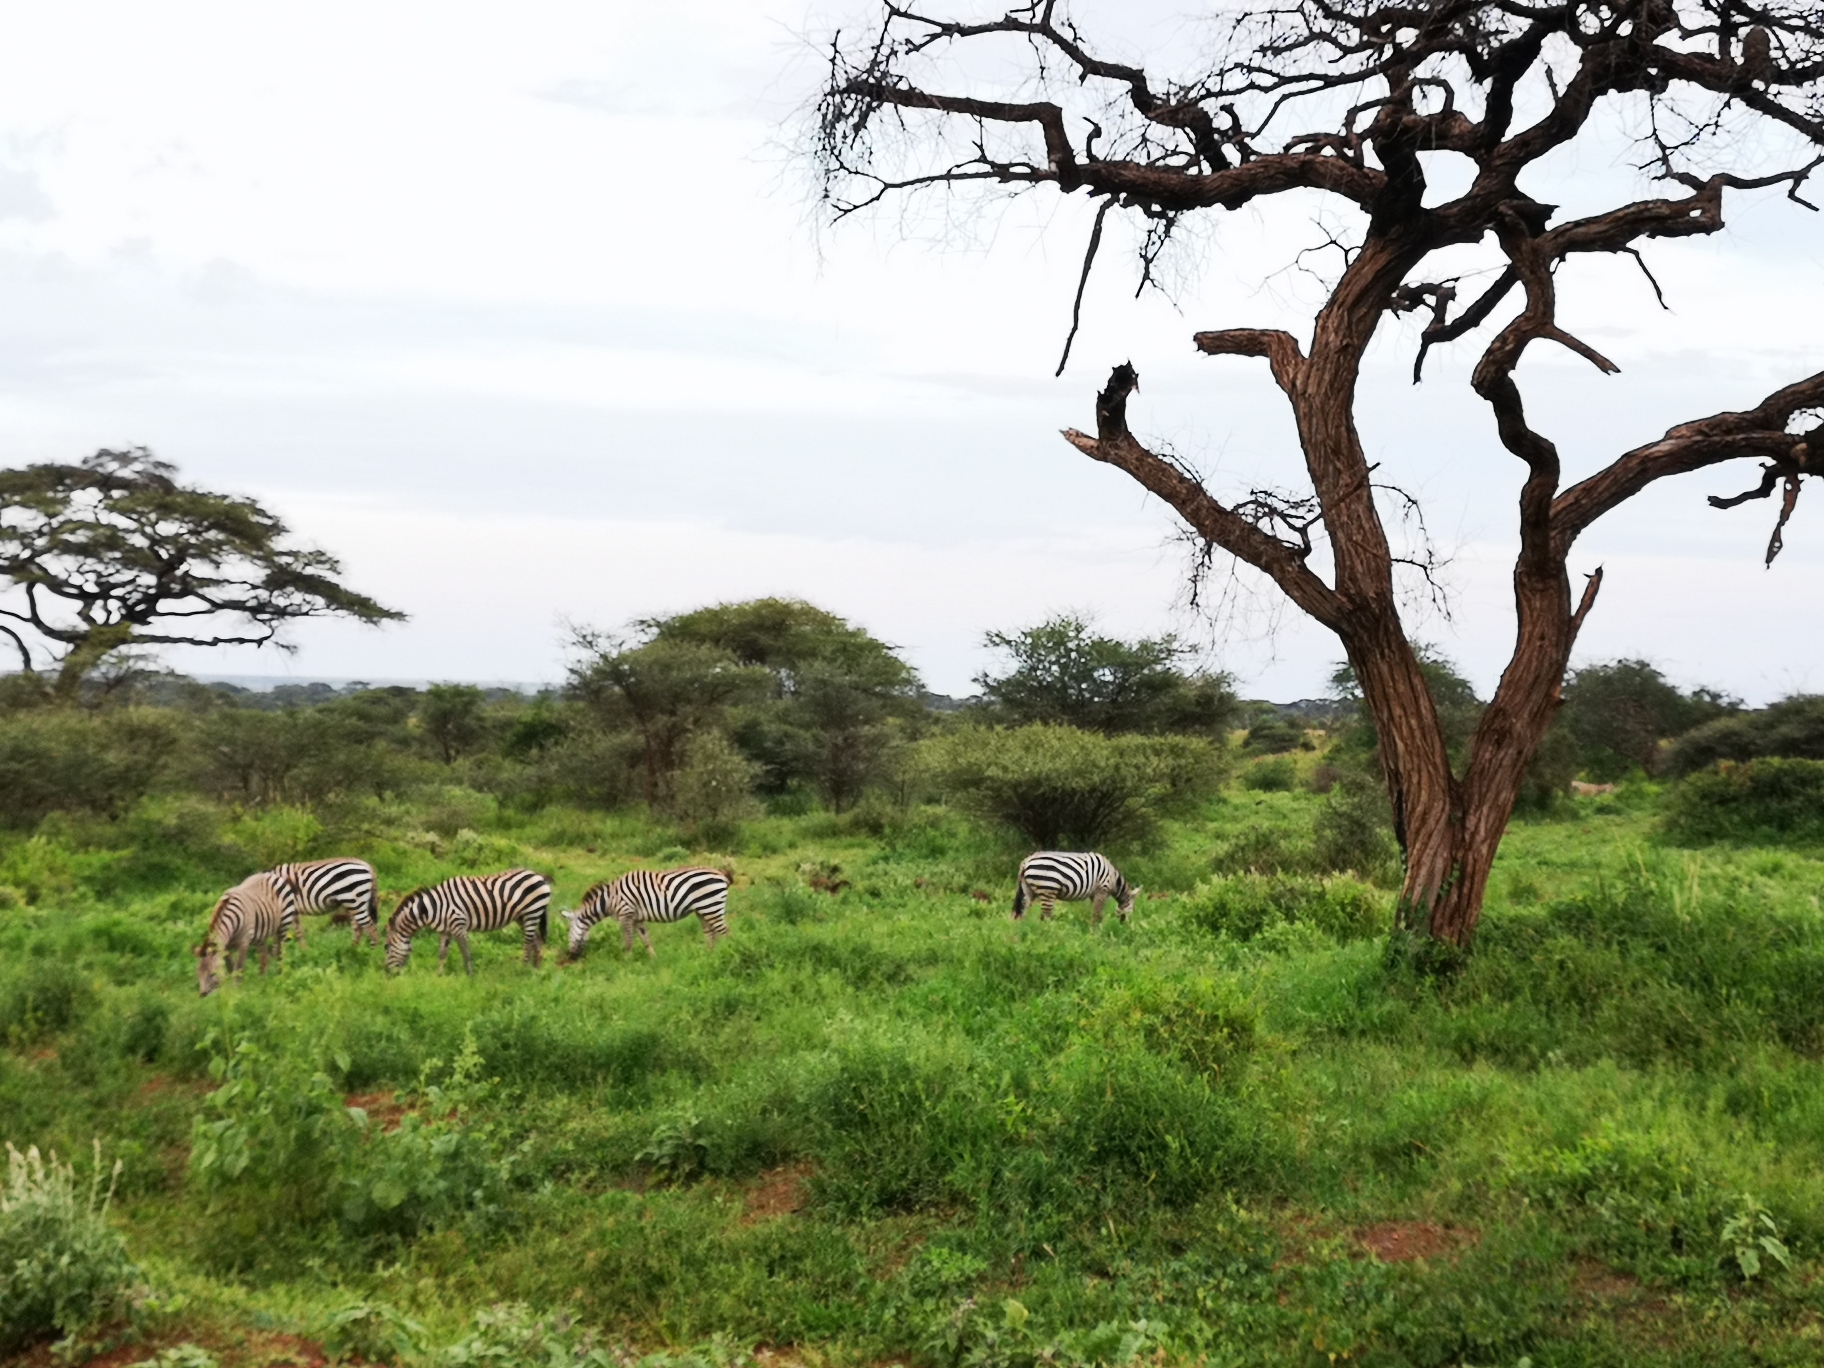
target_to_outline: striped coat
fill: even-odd
[[[1092,923],[1100,924],[1106,899],[1115,898],[1118,916],[1124,923],[1131,911],[1138,888],[1129,884],[1111,862],[1097,852],[1049,852],[1031,854],[1020,864],[1013,908],[1013,919],[1021,920],[1034,899],[1039,902],[1042,919],[1051,920],[1056,901],[1092,900]]]
[[[552,889],[549,878],[528,869],[515,869],[492,875],[455,877],[433,887],[415,889],[403,898],[387,923],[385,963],[388,970],[402,969],[410,954],[412,936],[421,930],[434,929],[440,934],[439,967],[444,967],[452,939],[460,946],[466,972],[474,974],[467,936],[472,932],[493,931],[518,921],[522,932],[525,962],[537,968],[541,960]]]
[[[270,873],[254,874],[224,894],[217,902],[204,940],[197,946],[199,995],[207,996],[219,987],[225,970],[239,976],[251,947],[259,946],[260,973],[264,974],[270,957],[282,956],[284,930],[296,923],[292,905]]]
[[[581,955],[593,924],[612,916],[621,924],[624,950],[630,949],[636,929],[650,956],[656,955],[645,927],[648,922],[670,923],[695,915],[700,918],[710,947],[728,931],[726,906],[731,877],[719,869],[688,867],[667,871],[632,871],[614,880],[596,884],[587,891],[576,914],[565,914],[568,925],[568,953],[572,958]]]
[[[364,860],[345,858],[281,864],[269,871],[294,904],[296,918],[295,929],[300,947],[304,944],[302,917],[307,915],[345,909],[350,913],[354,940],[357,945],[366,937],[378,945],[377,880],[373,867]]]

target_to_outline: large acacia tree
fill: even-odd
[[[0,603],[0,635],[10,639],[25,675],[34,677],[43,658],[54,666],[53,695],[67,702],[104,661],[137,647],[286,644],[278,636],[288,622],[332,614],[375,624],[404,616],[341,584],[339,563],[325,552],[284,544],[289,530],[281,520],[252,500],[197,489],[177,482],[175,468],[139,448],[125,451],[102,450],[76,464],[46,463],[0,471],[0,574],[15,591]]]
[[[1555,442],[1530,423],[1515,371],[1534,342],[1555,342],[1608,373],[1615,365],[1558,323],[1555,271],[1569,259],[1594,253],[1638,255],[1643,240],[1717,233],[1735,192],[1779,189],[1799,203],[1824,148],[1824,14],[1816,0],[1297,0],[1219,7],[1217,57],[1169,77],[1105,57],[1056,0],[1038,0],[991,17],[959,17],[912,3],[884,3],[868,30],[836,39],[813,131],[826,205],[838,217],[896,194],[973,185],[1077,194],[1099,201],[1089,256],[1111,209],[1143,217],[1146,267],[1189,215],[1221,216],[1281,195],[1327,198],[1354,220],[1338,237],[1346,258],[1305,335],[1243,326],[1196,333],[1204,354],[1263,358],[1293,411],[1308,486],[1228,500],[1129,431],[1125,405],[1138,377],[1123,364],[1096,398],[1096,431],[1063,434],[1083,454],[1119,468],[1173,507],[1203,544],[1253,567],[1340,640],[1372,716],[1405,864],[1402,925],[1460,947],[1472,940],[1491,864],[1531,757],[1552,722],[1572,645],[1602,582],[1600,569],[1574,595],[1566,559],[1582,531],[1660,478],[1734,460],[1764,462],[1757,486],[1720,506],[1781,494],[1770,560],[1805,475],[1819,473],[1821,372],[1730,411],[1691,418],[1566,487]],[[1519,468],[1516,648],[1457,772],[1399,609],[1393,551],[1355,420],[1356,391],[1365,351],[1390,313],[1424,317],[1415,380],[1427,349],[1488,331],[1471,383]],[[1579,141],[1611,150],[1618,138],[1636,143],[1645,177],[1614,177],[1608,206],[1564,220],[1520,184]],[[1486,286],[1459,295],[1467,252],[1488,263]]]

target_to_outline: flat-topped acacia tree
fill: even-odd
[[[1129,432],[1124,409],[1137,375],[1118,365],[1096,400],[1096,431],[1063,434],[1082,453],[1120,468],[1175,509],[1200,540],[1261,571],[1298,607],[1339,637],[1373,720],[1405,865],[1400,925],[1460,948],[1472,940],[1492,862],[1528,765],[1556,710],[1569,655],[1602,581],[1599,569],[1574,597],[1566,559],[1580,532],[1657,480],[1731,460],[1762,460],[1758,486],[1717,506],[1782,493],[1770,562],[1805,475],[1824,471],[1818,416],[1824,373],[1811,374],[1742,409],[1685,421],[1565,488],[1554,441],[1530,425],[1515,371],[1532,343],[1555,342],[1607,372],[1615,365],[1557,323],[1554,270],[1581,253],[1638,254],[1642,240],[1717,233],[1731,192],[1779,188],[1799,203],[1824,150],[1824,7],[1815,0],[1455,0],[1411,4],[1317,0],[1218,7],[1219,58],[1170,80],[1103,57],[1056,0],[1039,0],[990,18],[959,18],[888,2],[866,32],[836,38],[814,125],[814,155],[828,212],[839,218],[896,194],[971,184],[1087,195],[1099,201],[1089,256],[1111,208],[1145,216],[1145,267],[1188,214],[1220,214],[1291,192],[1318,192],[1353,215],[1345,262],[1304,338],[1257,327],[1198,332],[1193,341],[1207,355],[1263,357],[1294,413],[1309,491],[1226,500]],[[1354,417],[1363,354],[1387,315],[1419,310],[1426,317],[1414,377],[1429,347],[1492,331],[1471,376],[1503,447],[1523,464],[1514,583],[1518,642],[1457,774],[1398,606],[1392,551]],[[1632,139],[1647,177],[1615,175],[1611,208],[1564,221],[1519,185],[1530,169],[1575,142]],[[1471,299],[1457,297],[1464,251],[1485,253],[1493,280]],[[1430,181],[1444,158],[1458,163],[1469,188],[1441,197]],[[1313,565],[1313,533],[1328,546],[1328,573]]]
[[[275,645],[291,649],[278,635],[290,622],[333,614],[375,625],[405,617],[340,583],[340,563],[324,552],[283,544],[289,532],[283,521],[250,499],[206,491],[178,483],[175,467],[138,448],[122,451],[102,450],[76,464],[45,463],[0,471],[0,578],[13,587],[0,601],[0,634],[11,641],[25,679],[38,679],[33,646],[50,657],[56,672],[46,695],[66,703],[79,699],[85,682],[109,658],[147,646]]]

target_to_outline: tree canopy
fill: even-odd
[[[889,646],[839,617],[802,601],[771,598],[714,606],[634,624],[639,637],[631,643],[589,634],[577,638],[583,653],[571,679],[573,692],[611,725],[631,725],[642,737],[646,795],[666,802],[673,776],[684,767],[690,737],[708,729],[723,730],[760,769],[760,786],[776,794],[800,782],[813,788],[839,810],[851,804],[878,774],[896,739],[894,723],[917,713],[919,677]]]
[[[984,642],[1007,657],[1011,665],[1001,673],[985,672],[975,679],[990,707],[1014,724],[1049,723],[1112,734],[1189,732],[1217,735],[1233,726],[1238,707],[1225,675],[1183,671],[1178,665],[1192,653],[1172,635],[1128,642],[1096,633],[1088,620],[1068,612],[1016,633],[989,631]]]
[[[55,693],[68,699],[106,658],[134,647],[168,645],[273,645],[289,650],[278,634],[291,621],[326,615],[346,616],[373,625],[405,616],[341,584],[339,563],[325,552],[284,545],[288,530],[283,521],[251,499],[201,490],[177,482],[175,467],[137,448],[124,451],[102,450],[76,464],[47,463],[0,471],[0,571],[18,591],[0,611],[0,631],[13,641],[23,672],[33,674],[44,657],[57,666]]]

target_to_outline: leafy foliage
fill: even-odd
[[[1161,817],[1209,792],[1221,778],[1224,756],[1207,742],[1193,737],[1107,736],[1063,726],[1038,724],[1012,729],[964,727],[924,742],[921,759],[934,786],[977,817],[1015,832],[1034,845],[1049,848],[1087,848],[1144,841],[1156,828]]]
[[[339,583],[340,565],[327,553],[284,546],[285,523],[252,501],[177,484],[174,468],[141,449],[99,452],[76,465],[47,463],[0,472],[0,573],[23,591],[1,615],[60,652],[57,693],[66,700],[76,697],[83,679],[109,656],[135,646],[166,644],[266,644],[290,621],[332,613],[375,624],[404,616]],[[34,667],[27,643],[14,628],[0,627],[17,645],[25,672]]]
[[[1288,926],[1305,926],[1342,943],[1386,934],[1392,924],[1387,898],[1354,879],[1243,874],[1202,883],[1186,899],[1190,919],[1206,930],[1244,942]]]
[[[1673,792],[1666,819],[1666,830],[1676,840],[1688,843],[1721,840],[1824,841],[1824,760],[1767,758],[1739,764],[1722,762],[1712,771],[1689,775]]]
[[[0,1352],[10,1353],[53,1335],[67,1336],[124,1314],[141,1276],[127,1254],[123,1239],[107,1221],[114,1183],[103,1193],[100,1145],[96,1142],[94,1171],[86,1193],[80,1193],[72,1166],[53,1153],[47,1161],[34,1145],[22,1154],[8,1142],[6,1186],[0,1193]],[[121,1164],[117,1160],[112,1178],[118,1179]]]
[[[1707,769],[1722,761],[1743,762],[1767,758],[1824,761],[1824,695],[1796,695],[1773,704],[1762,710],[1717,719],[1698,727],[1678,740],[1670,752],[1668,769],[1677,776]]]
[[[1095,634],[1088,619],[1063,613],[1020,633],[988,632],[985,644],[1008,655],[1012,666],[1003,674],[984,673],[976,679],[995,719],[1018,725],[1042,723],[1112,734],[1180,732],[1220,737],[1231,726],[1238,707],[1225,675],[1184,673],[1177,665],[1191,653],[1172,636],[1128,642]]]
[[[1670,683],[1656,667],[1641,659],[1623,659],[1575,670],[1565,684],[1559,724],[1575,741],[1581,766],[1597,783],[1618,780],[1636,768],[1652,775],[1660,768],[1660,742],[1723,716],[1740,705],[1715,691],[1701,688],[1686,694]]]

